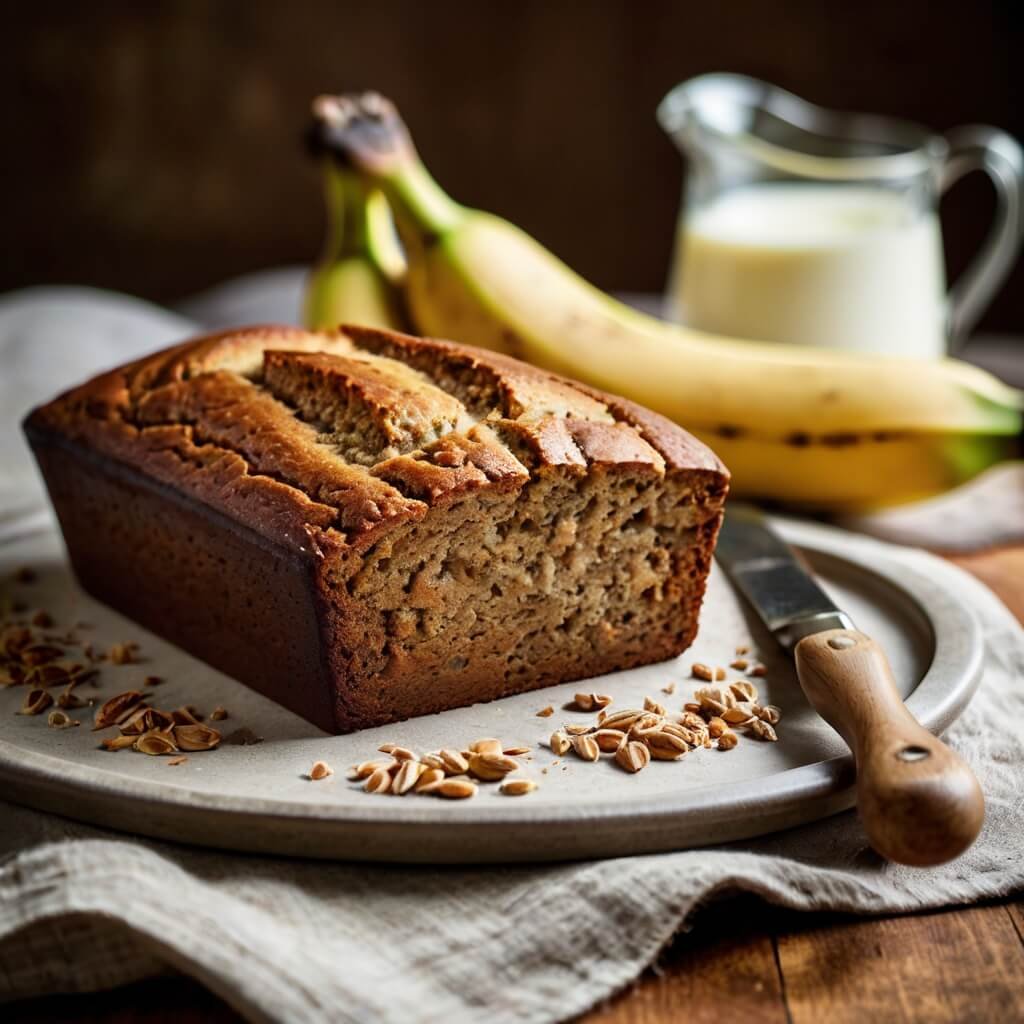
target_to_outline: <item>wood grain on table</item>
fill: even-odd
[[[841,915],[803,915],[770,907],[746,895],[706,905],[690,923],[693,927],[666,950],[656,967],[604,1005],[583,1016],[576,1024],[667,1024],[684,1019],[690,1024],[742,1021],[746,1024],[887,1024],[891,1022],[927,1022],[931,1024],[1018,1024],[1024,1017],[1024,898],[1014,898],[966,908],[868,920]],[[5,1019],[12,1024],[68,1021],[113,1024],[174,1024],[235,1022],[240,1019],[231,1008],[191,980],[171,976],[97,994],[49,997],[6,1007]],[[1024,623],[1024,544],[950,558],[988,584]]]

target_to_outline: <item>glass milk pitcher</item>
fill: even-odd
[[[966,126],[939,137],[916,125],[882,117],[826,111],[756,79],[730,74],[708,74],[680,84],[667,95],[657,110],[660,124],[687,158],[689,167],[668,291],[668,315],[677,320],[722,335],[920,357],[939,357],[955,347],[974,324],[1012,266],[1021,243],[1024,154],[1012,137],[991,127]],[[989,173],[998,194],[996,221],[978,256],[946,295],[938,198],[956,179],[977,168]]]

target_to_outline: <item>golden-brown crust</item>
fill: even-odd
[[[642,408],[498,354],[449,343],[357,327],[316,334],[294,328],[266,326],[224,332],[191,340],[95,378],[31,413],[25,429],[56,437],[139,470],[292,550],[310,552],[364,545],[395,525],[422,517],[430,506],[478,488],[504,491],[524,486],[532,472],[551,466],[647,467],[652,474],[699,471],[724,491],[729,476],[714,454],[678,426]],[[302,388],[314,388],[317,401],[303,401]]]

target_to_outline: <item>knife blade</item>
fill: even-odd
[[[902,702],[883,650],[869,637],[855,628],[849,616],[835,605],[794,552],[770,527],[757,509],[729,505],[719,536],[715,556],[740,592],[784,648],[793,653],[799,682],[812,707],[848,742],[857,767],[857,805],[867,836],[877,851],[895,861],[922,866],[938,864],[961,854],[976,838],[984,818],[984,800],[975,776],[958,756],[917,722]]]
[[[762,514],[755,509],[740,506],[730,507],[720,530],[716,550],[716,557],[736,586],[784,648],[791,649],[805,636],[828,629],[854,629],[853,620],[836,606],[799,560],[793,550],[766,525]]]

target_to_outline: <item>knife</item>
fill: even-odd
[[[984,801],[979,784],[968,766],[949,748],[919,724],[900,699],[885,653],[872,639],[855,628],[850,616],[836,606],[794,554],[753,508],[729,506],[719,537],[715,555],[735,585],[785,650],[793,653],[799,682],[812,707],[848,742],[857,767],[857,806],[866,833],[875,850],[893,861],[920,866],[936,865],[956,857],[970,846],[979,832],[984,816]]]

